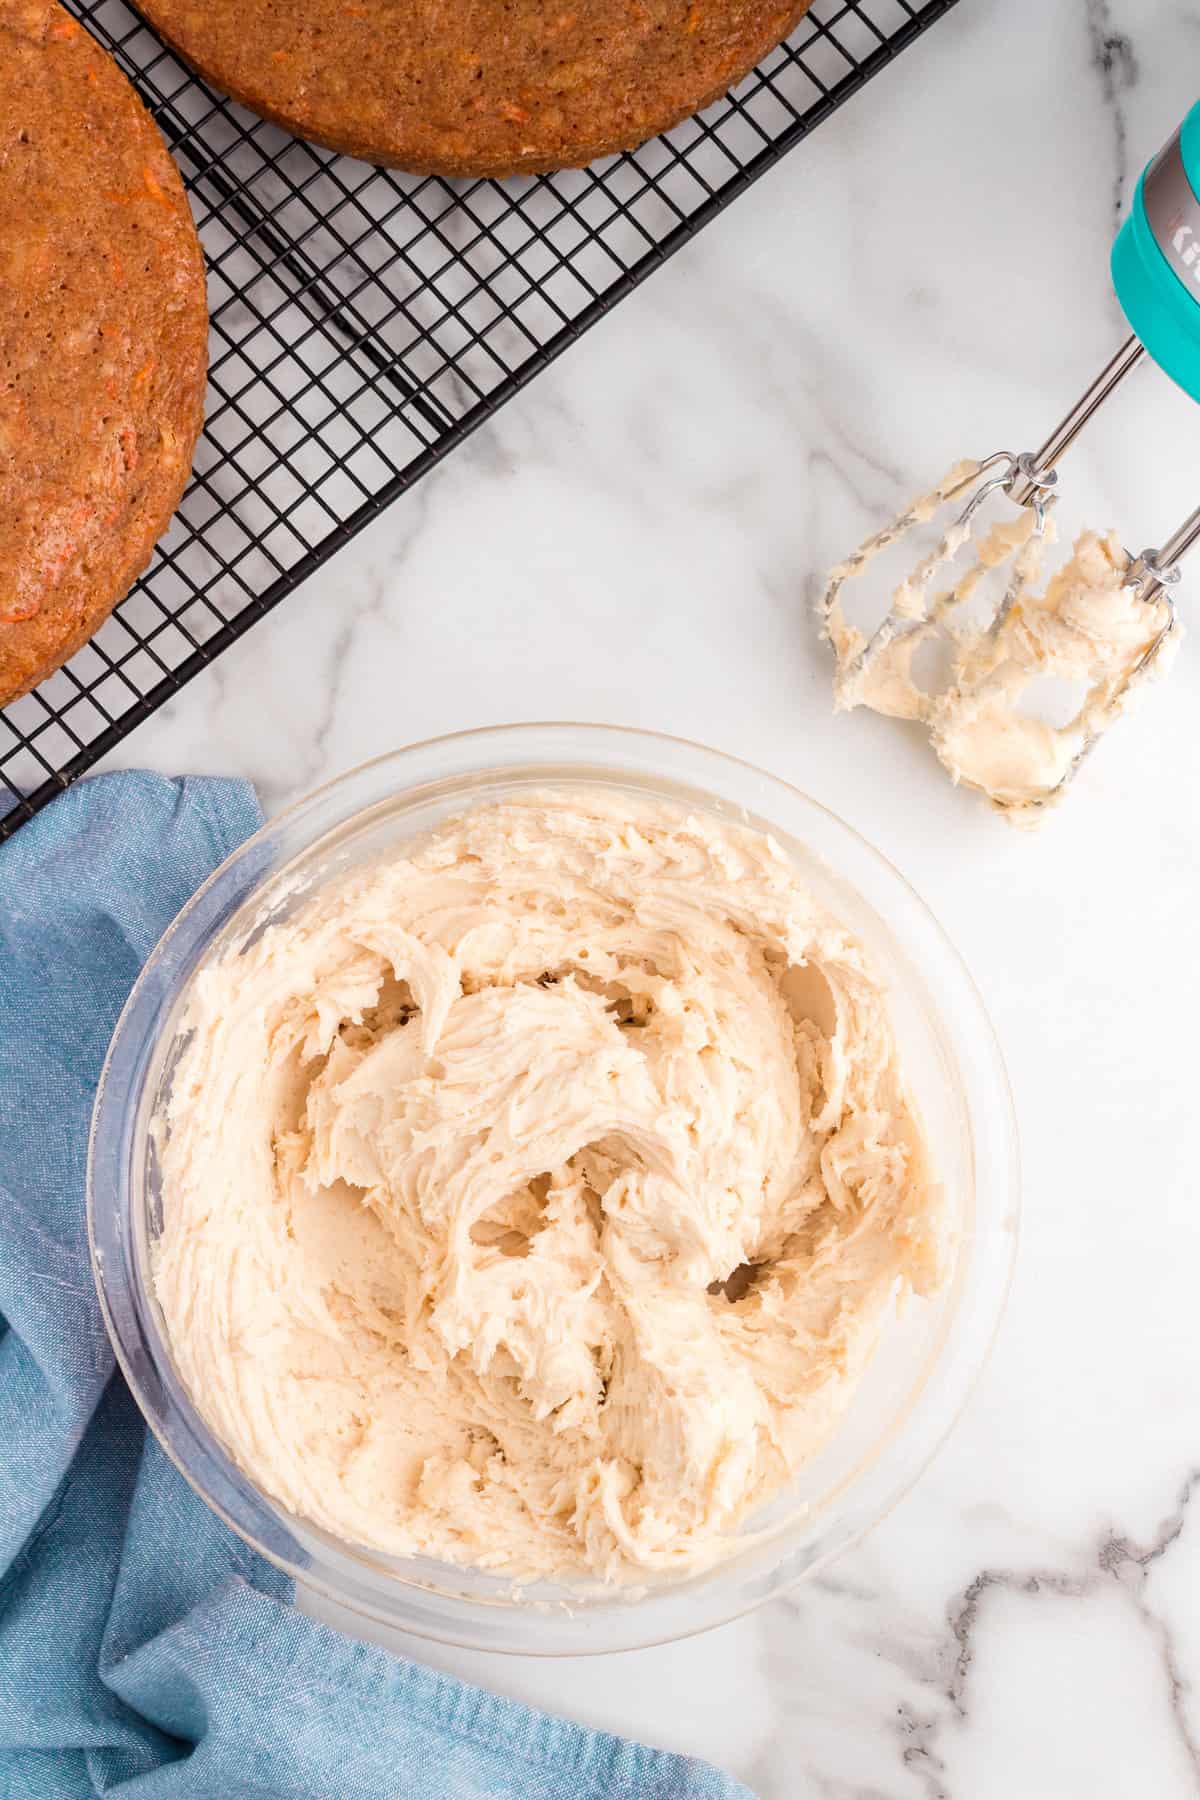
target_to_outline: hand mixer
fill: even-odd
[[[1014,454],[1006,450],[958,467],[927,499],[914,503],[832,571],[820,607],[827,638],[839,592],[880,552],[936,516],[941,507],[967,499],[933,551],[898,589],[887,615],[869,637],[861,639],[842,675],[866,676],[883,653],[949,615],[970,596],[987,569],[1011,563],[1006,586],[986,635],[993,640],[1024,594],[1037,569],[1039,548],[1056,493],[1059,461],[1103,404],[1147,354],[1193,398],[1200,401],[1200,102],[1139,178],[1132,208],[1114,244],[1110,266],[1116,294],[1133,333],[1037,451]],[[1161,625],[1114,680],[1106,681],[1102,696],[1076,715],[1081,725],[1068,765],[1052,788],[1023,804],[1037,808],[1058,797],[1122,706],[1133,684],[1150,671],[1177,623],[1170,590],[1179,578],[1179,563],[1200,537],[1200,506],[1162,546],[1129,560],[1123,586],[1161,618]],[[998,492],[1027,512],[1028,528],[1012,526],[975,546],[975,559],[953,585],[928,602],[929,581],[969,543],[984,501]]]

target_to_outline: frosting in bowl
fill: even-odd
[[[152,1266],[172,1353],[199,1410],[252,1479],[281,1504],[352,1543],[516,1574],[636,1579],[702,1569],[739,1549],[737,1527],[820,1447],[841,1417],[897,1297],[934,1290],[946,1261],[941,1196],[897,1060],[883,981],[853,937],[811,897],[794,863],[771,838],[656,801],[595,791],[527,794],[470,812],[396,854],[332,881],[197,974],[159,1138],[164,1219]]]

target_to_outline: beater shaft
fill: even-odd
[[[1141,587],[1141,599],[1151,604],[1166,596],[1166,588],[1178,581],[1180,573],[1178,564],[1200,539],[1200,508],[1197,508],[1160,549],[1144,551],[1131,565],[1129,573],[1129,584]]]
[[[1027,475],[1010,488],[1010,496],[1017,504],[1028,505],[1045,486],[1047,477],[1053,475],[1058,462],[1090,420],[1123,380],[1147,353],[1137,336],[1131,335],[1072,409],[1062,420],[1029,462],[1033,475]]]

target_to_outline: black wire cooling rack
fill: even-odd
[[[793,36],[722,102],[635,152],[548,177],[459,182],[395,174],[306,145],[217,95],[176,60],[123,0],[66,0],[133,79],[171,144],[184,176],[208,261],[212,336],[207,420],[189,490],[147,573],[85,648],[47,682],[0,713],[0,840],[97,761],[383,510],[747,186],[952,7],[956,0],[818,0]]]

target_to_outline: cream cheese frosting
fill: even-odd
[[[822,628],[836,655],[835,704],[844,710],[863,705],[884,715],[921,722],[952,781],[979,789],[1013,824],[1034,825],[1064,793],[1067,780],[1100,736],[1128,705],[1144,672],[1164,673],[1182,635],[1166,602],[1146,603],[1128,582],[1131,561],[1114,532],[1084,531],[1061,566],[1043,583],[1042,564],[1055,535],[1052,513],[1039,534],[1032,507],[991,526],[974,545],[972,555],[954,584],[930,596],[933,573],[948,566],[970,539],[970,526],[956,523],[914,573],[896,586],[884,625],[871,639],[847,618],[841,589],[915,525],[926,524],[949,498],[961,498],[981,469],[961,462],[895,522],[831,571]],[[990,571],[1008,566],[1009,575],[997,616],[977,626],[962,622],[968,604]],[[926,689],[914,677],[914,661],[925,644],[941,640],[949,652],[949,675],[942,685]],[[1029,705],[1043,682],[1076,695],[1067,720],[1057,725]]]
[[[353,1543],[527,1576],[624,1580],[698,1570],[737,1550],[740,1522],[779,1490],[833,1430],[899,1296],[935,1289],[945,1260],[941,1196],[897,1059],[883,981],[855,939],[818,904],[774,840],[703,815],[598,789],[517,796],[447,823],[406,851],[334,880],[196,976],[160,1134],[163,1218],[152,1269],[173,1356],[196,1405],[250,1478],[284,1506]]]

